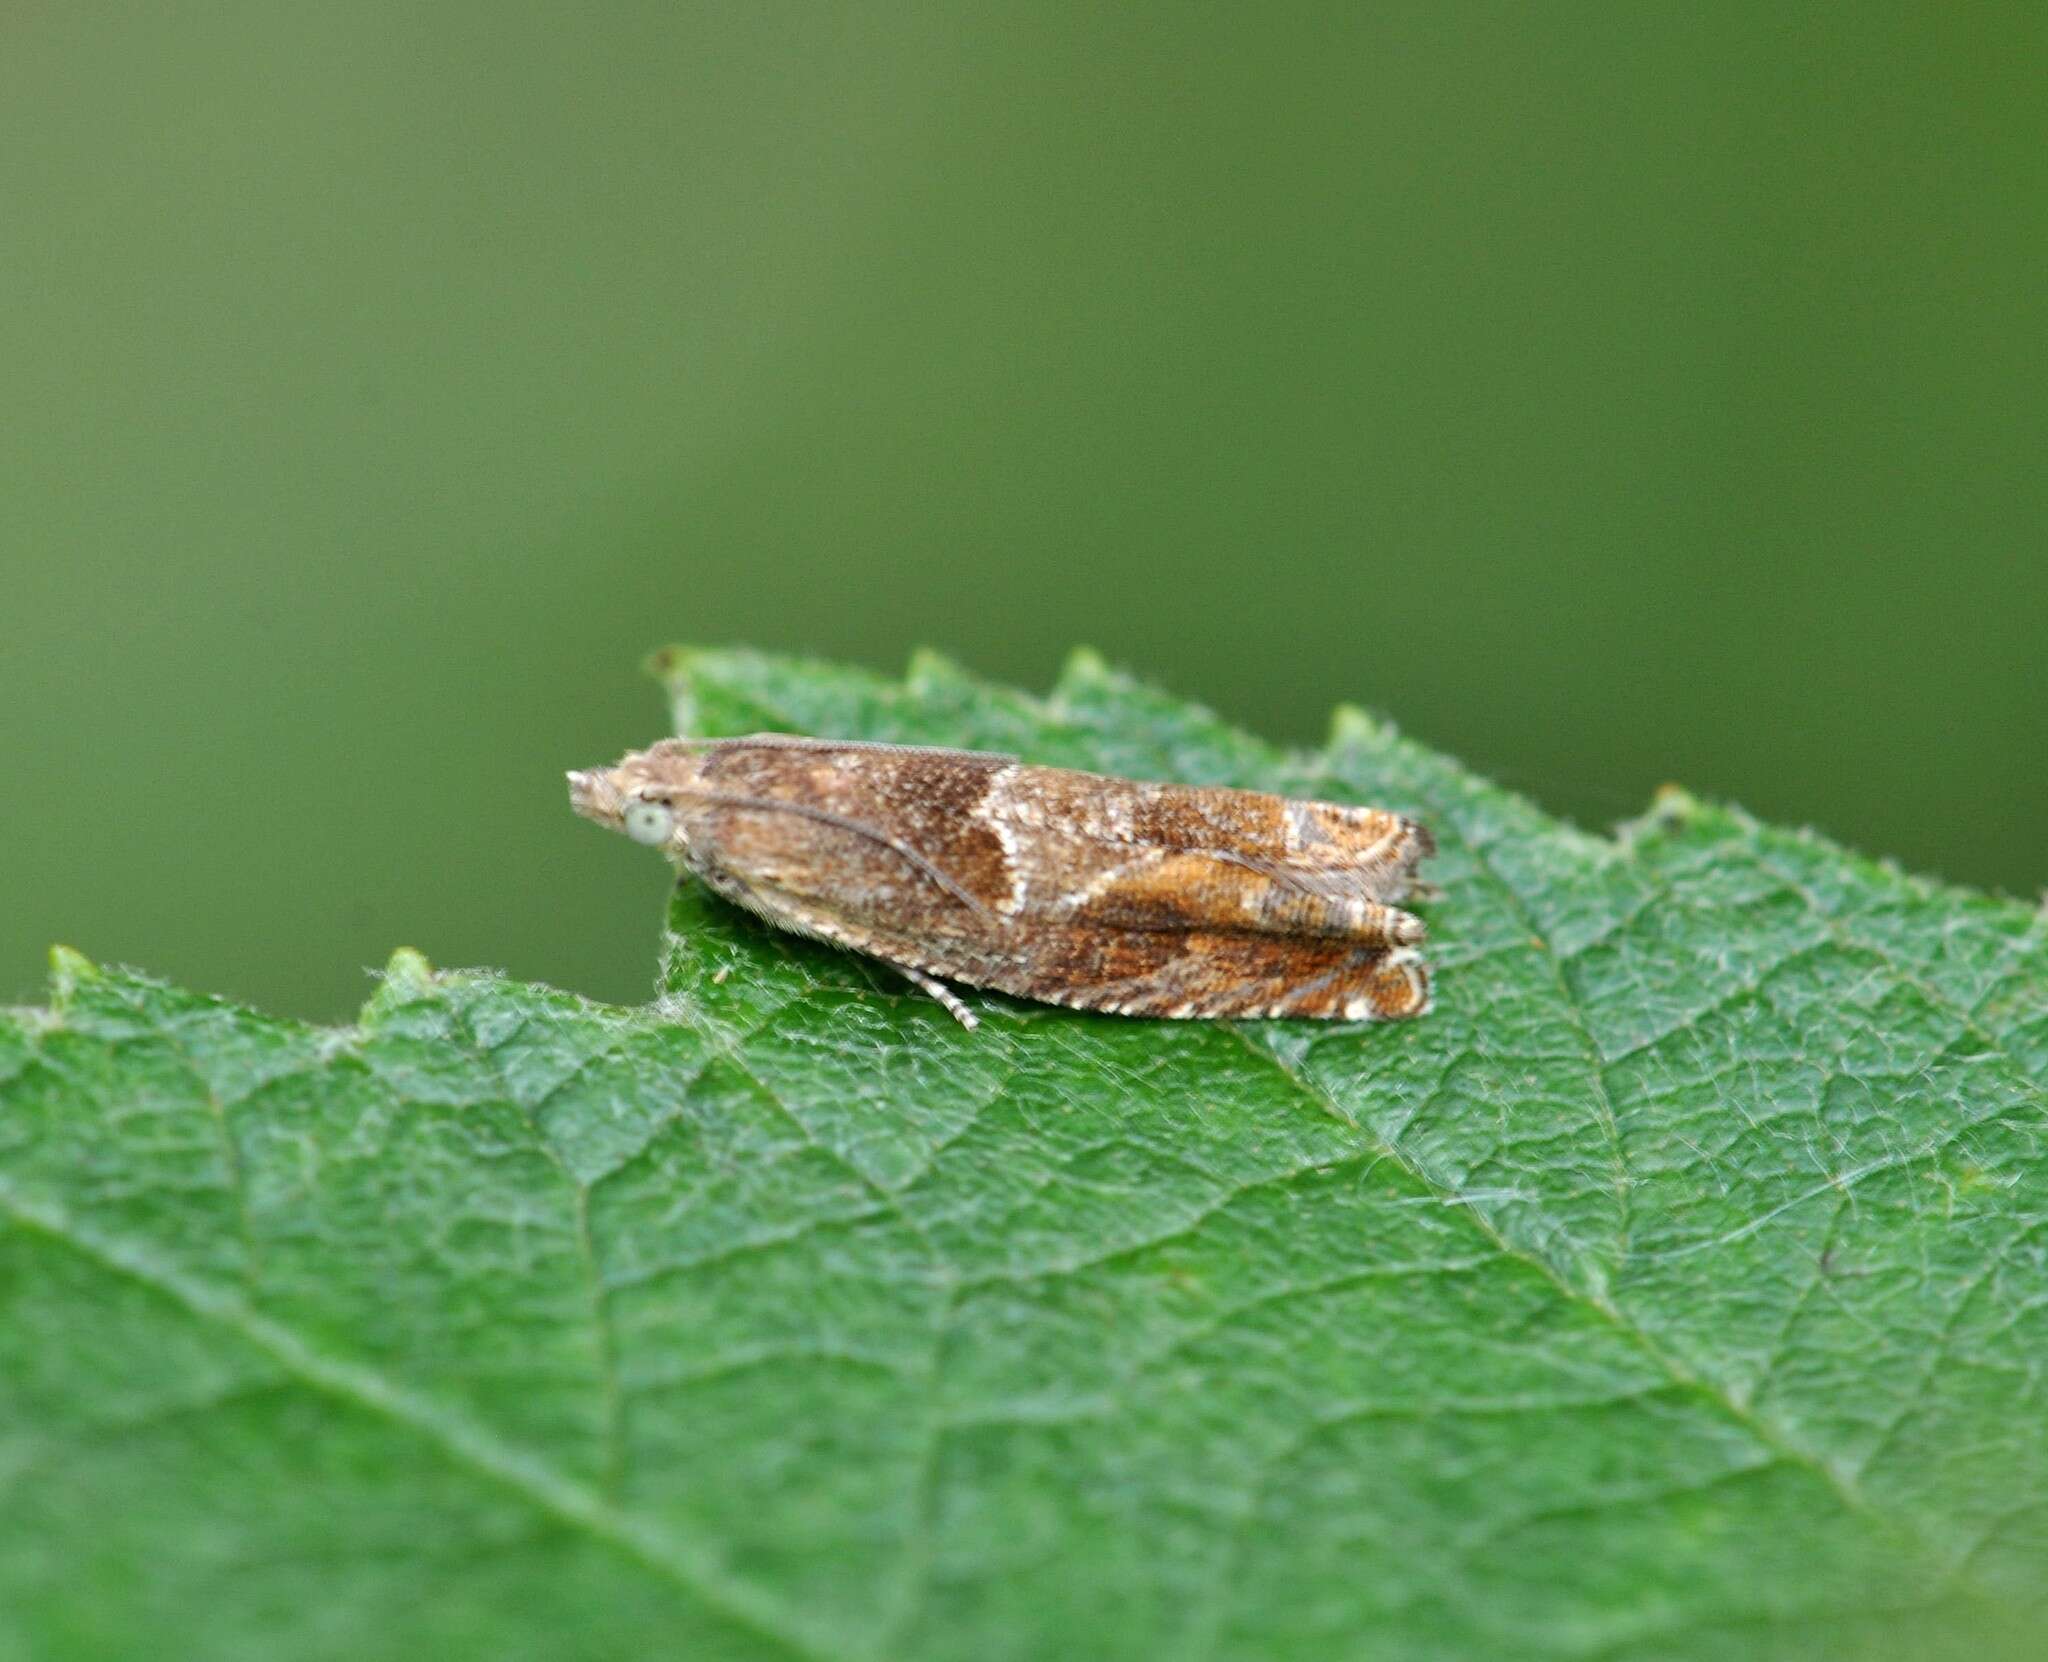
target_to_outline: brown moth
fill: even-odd
[[[886,960],[972,1029],[976,1019],[945,983],[949,980],[1067,1006],[1147,1017],[1405,1018],[1429,1008],[1423,924],[1399,903],[1427,891],[1415,867],[1435,846],[1425,827],[1391,812],[1226,788],[1152,783],[1020,763],[1009,755],[763,734],[727,740],[665,739],[608,767],[567,775],[576,812],[661,850],[684,872],[777,925]]]

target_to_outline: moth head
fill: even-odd
[[[680,860],[688,851],[678,804],[694,784],[699,763],[695,755],[670,745],[658,745],[647,751],[630,753],[613,767],[570,772],[567,776],[572,807],[580,815]]]

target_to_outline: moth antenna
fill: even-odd
[[[840,828],[890,850],[939,887],[992,924],[1000,923],[989,907],[938,866],[899,839],[863,822],[814,805],[713,791],[690,790],[687,794],[711,805],[747,810],[788,813]]]

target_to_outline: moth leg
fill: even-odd
[[[969,1032],[977,1028],[979,1019],[975,1014],[944,982],[918,971],[899,964],[892,967],[940,1004]]]

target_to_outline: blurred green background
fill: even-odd
[[[2048,878],[2043,622],[2048,622],[2048,102],[2039,95],[2048,10],[2013,4],[1102,5],[394,3],[8,6],[0,23],[0,861],[0,998],[39,996],[51,939],[305,1015],[350,1013],[394,943],[626,1000],[649,985],[663,869],[570,818],[559,774],[655,736],[663,711],[636,664],[662,641],[743,642],[895,667],[921,642],[994,676],[1042,687],[1077,640],[1281,740],[1316,740],[1333,701],[1356,699],[1589,825],[1626,816],[1672,779],[1949,877],[2031,894]]]

